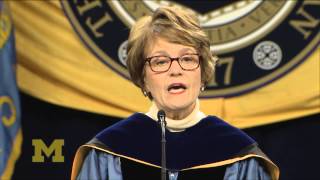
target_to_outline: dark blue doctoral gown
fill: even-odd
[[[242,131],[213,116],[208,116],[195,125],[181,132],[174,132],[166,131],[166,150],[168,177],[169,180],[197,179],[201,180],[210,179],[278,179],[279,175],[279,170],[276,165],[269,160],[256,145],[256,142]],[[161,155],[161,132],[157,123],[149,117],[141,113],[136,113],[129,117],[107,128],[101,132],[87,144],[80,147],[76,155],[73,167],[72,179],[138,179],[160,179]]]

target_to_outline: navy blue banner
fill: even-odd
[[[0,1],[0,179],[10,179],[13,172],[14,166],[16,160],[19,156],[20,152],[20,147],[22,140],[22,134],[20,128],[20,106],[18,90],[17,91],[16,77],[15,64],[16,66],[15,55],[15,49],[13,27],[10,16],[8,8],[3,1]]]

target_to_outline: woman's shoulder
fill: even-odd
[[[216,116],[210,115],[209,115],[207,116],[200,121],[201,122],[207,124],[205,125],[213,126],[221,128],[222,127],[230,128],[234,128],[239,129],[235,127],[224,120]]]
[[[243,131],[240,129],[230,124],[216,116],[213,116],[209,115],[201,120],[200,122],[193,127],[190,128],[190,130],[204,134],[208,134],[212,135],[208,137],[230,137],[230,139],[235,139],[233,140],[241,139],[254,143],[255,141]]]
[[[126,135],[126,136],[131,133],[133,133],[139,131],[143,128],[152,128],[156,127],[156,121],[153,120],[149,117],[142,113],[135,113],[125,119],[123,119],[116,123],[104,129],[98,133],[95,137],[99,139],[99,138],[107,136],[119,136],[127,134]]]
[[[115,130],[119,130],[121,128],[129,128],[135,125],[140,124],[154,124],[155,121],[151,119],[151,118],[146,115],[142,113],[135,113],[130,116],[117,122],[110,126],[104,129],[100,132],[98,134],[103,132]]]

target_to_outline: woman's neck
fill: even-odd
[[[184,110],[175,110],[173,111],[169,110],[165,110],[166,116],[166,117],[171,119],[174,120],[181,120],[185,118],[190,115],[195,108],[196,104],[196,102],[193,103],[193,104],[186,109]]]

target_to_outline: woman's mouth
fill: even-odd
[[[175,94],[179,94],[183,92],[187,89],[186,85],[185,85],[181,83],[174,83],[170,85],[169,85],[168,89],[167,89],[169,93]]]

